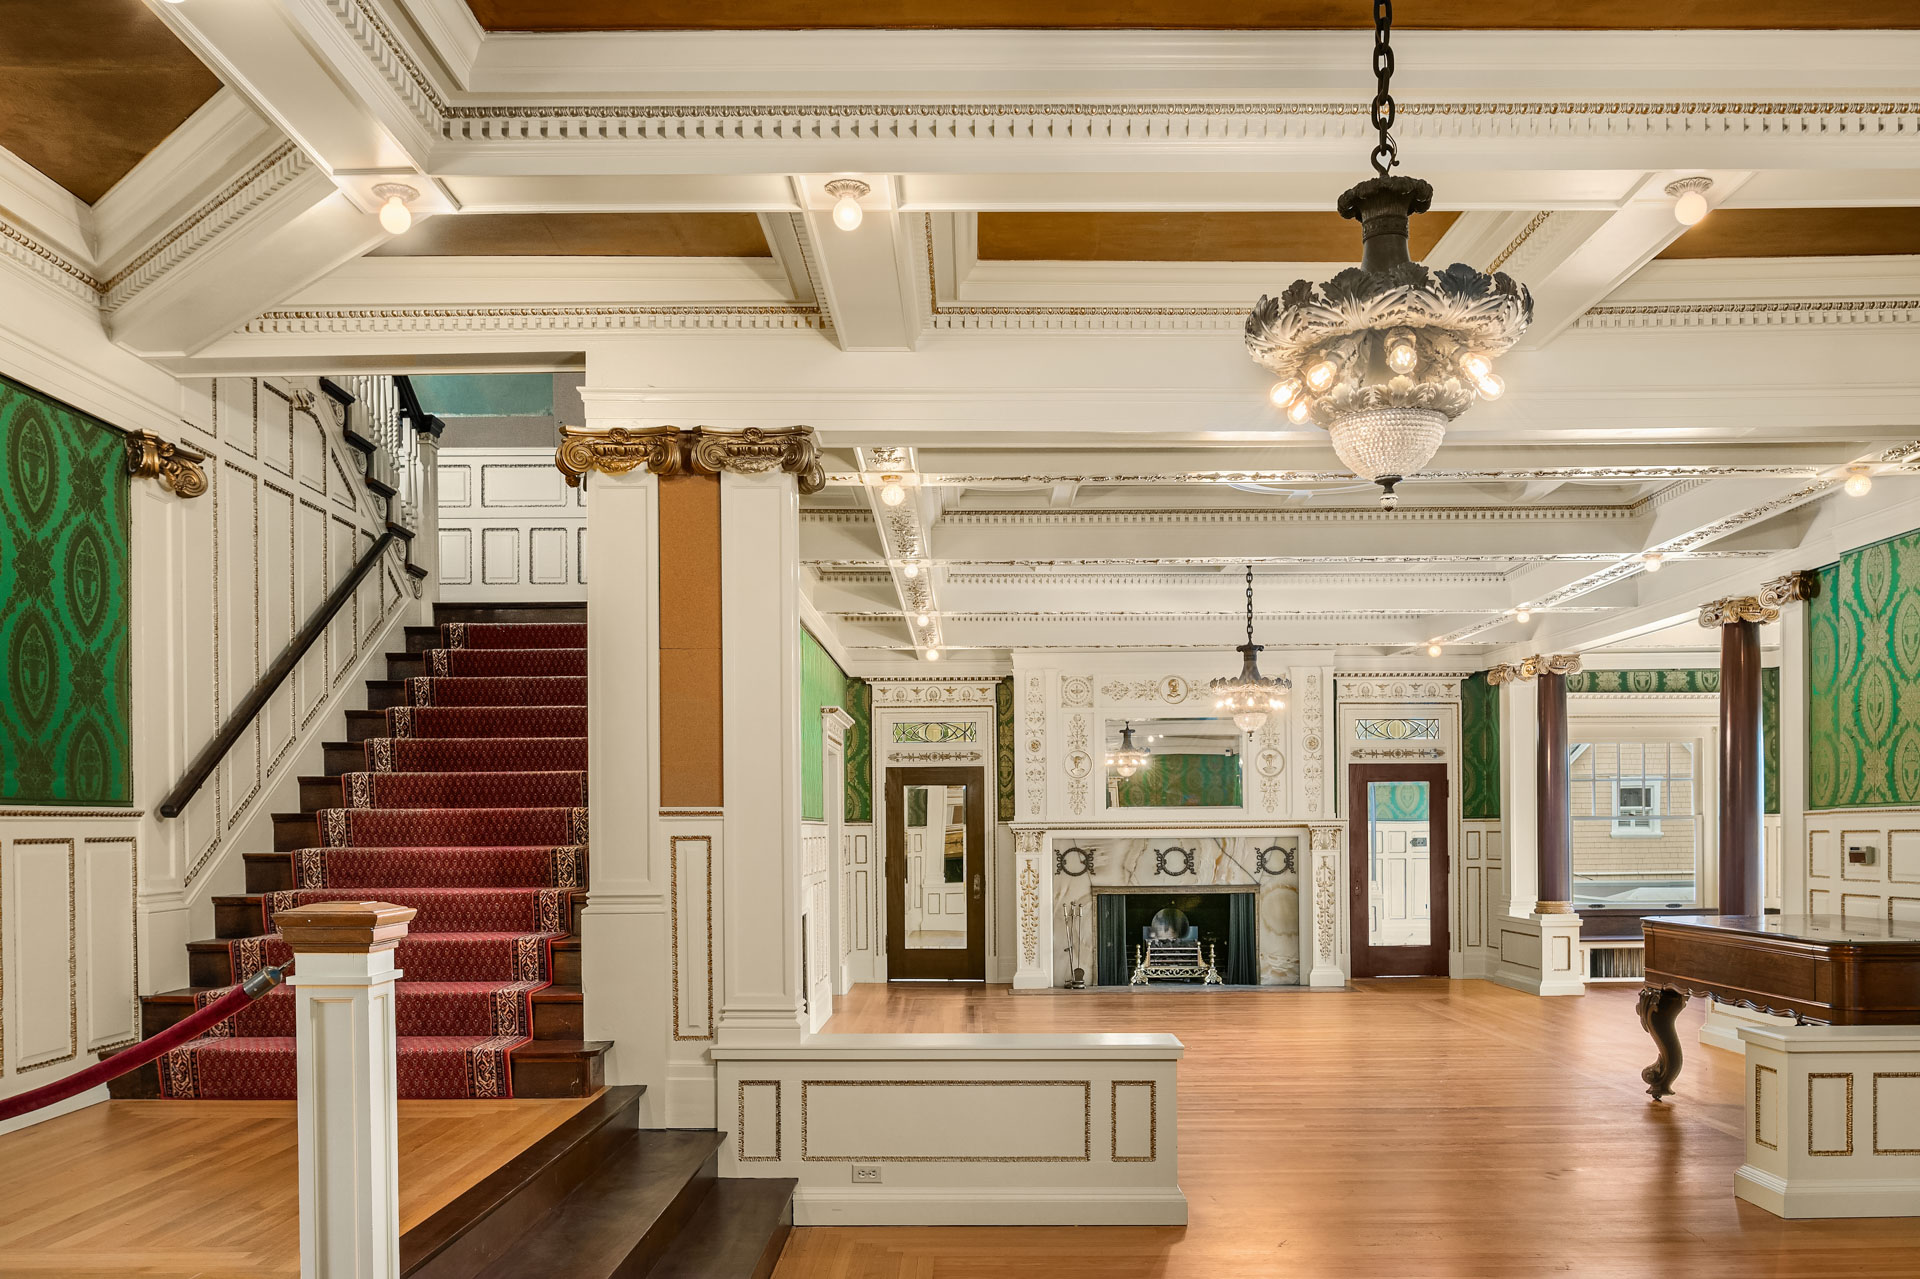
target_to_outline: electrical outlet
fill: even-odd
[[[876,1164],[852,1164],[851,1169],[851,1178],[854,1183],[865,1184],[882,1184],[882,1168]]]

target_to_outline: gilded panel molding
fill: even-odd
[[[162,487],[185,499],[198,497],[208,491],[207,475],[200,464],[206,460],[206,455],[184,446],[171,443],[151,431],[140,430],[129,433],[126,440],[128,473],[136,477],[157,479]]]
[[[1714,628],[1743,622],[1766,623],[1778,621],[1780,608],[1763,603],[1760,598],[1753,596],[1728,597],[1712,601],[1702,606],[1697,623],[1704,628]]]
[[[618,476],[642,467],[657,475],[782,472],[796,476],[801,494],[817,493],[826,485],[815,433],[807,426],[720,431],[705,427],[599,428],[562,425],[562,442],[556,450],[555,465],[575,488],[587,472],[595,470]]]

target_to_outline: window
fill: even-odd
[[[1613,837],[1659,837],[1661,833],[1660,808],[1660,782],[1643,780],[1630,782],[1615,778],[1613,782],[1612,833]]]
[[[1577,906],[1685,908],[1696,904],[1701,820],[1697,787],[1701,744],[1698,740],[1592,739],[1573,743],[1569,756],[1574,895]]]

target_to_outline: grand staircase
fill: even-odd
[[[585,1041],[576,912],[587,884],[585,621],[581,606],[437,606],[434,627],[406,627],[407,653],[387,656],[387,679],[367,681],[367,710],[348,711],[348,741],[324,744],[326,775],[300,778],[301,812],[274,814],[275,851],[245,853],[246,895],[215,898],[215,938],[189,943],[190,987],[144,998],[143,1034],[153,1034],[264,967],[287,962],[291,953],[270,926],[274,912],[327,900],[379,899],[418,911],[397,955],[397,1080],[401,1098],[586,1097],[601,1086],[606,1043]],[[113,1095],[243,1099],[292,1098],[295,1084],[294,993],[284,985],[193,1042],[116,1082]]]

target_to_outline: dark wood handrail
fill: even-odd
[[[396,540],[410,540],[412,534],[391,523],[331,593],[252,688],[209,744],[197,755],[182,778],[157,808],[161,818],[177,817],[335,617],[379,559]]]

